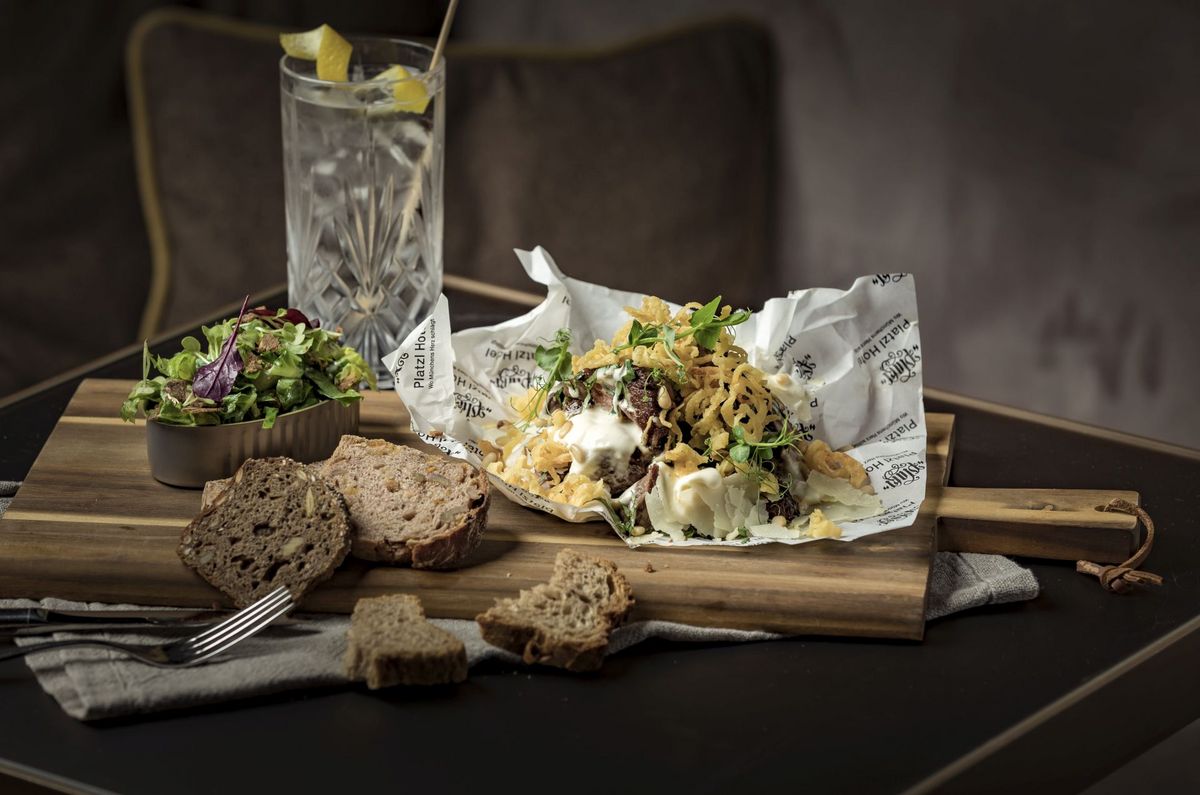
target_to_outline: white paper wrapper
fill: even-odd
[[[921,385],[921,356],[914,282],[908,274],[880,274],[858,278],[848,291],[824,288],[793,291],[785,298],[770,299],[749,321],[730,330],[753,364],[768,373],[785,372],[808,389],[811,419],[804,428],[836,450],[851,445],[853,456],[862,462],[883,505],[883,513],[864,519],[840,520],[834,510],[829,516],[843,528],[842,541],[912,524],[926,491],[926,438]],[[609,340],[627,318],[623,307],[641,305],[644,295],[610,289],[564,276],[546,251],[515,252],[531,279],[548,287],[548,297],[529,313],[497,325],[450,332],[448,299],[441,295],[433,313],[384,362],[395,378],[395,388],[411,414],[413,430],[450,455],[481,464],[479,441],[497,439],[496,422],[519,419],[508,399],[525,394],[543,375],[533,359],[536,346],[550,342],[561,327],[571,330],[576,355],[588,350],[595,339]],[[582,508],[556,503],[503,482],[493,474],[492,484],[513,501],[571,521],[610,520],[602,506]],[[727,542],[698,538],[674,542],[658,533],[626,541],[680,545],[802,543],[811,539],[757,537]]]

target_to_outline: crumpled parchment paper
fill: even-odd
[[[926,490],[926,433],[922,400],[921,355],[914,281],[910,274],[878,274],[858,278],[848,290],[817,288],[792,291],[785,297],[771,299],[745,323],[730,329],[754,365],[768,373],[785,372],[807,388],[810,418],[803,427],[835,450],[849,446],[868,473],[884,509],[876,516],[839,522],[846,541],[913,523]],[[537,344],[547,344],[563,326],[571,330],[574,354],[584,353],[596,338],[608,340],[627,319],[624,306],[641,306],[643,294],[614,290],[565,276],[541,247],[515,253],[532,280],[548,287],[547,299],[526,314],[496,325],[451,332],[447,298],[442,294],[433,312],[383,362],[395,376],[395,388],[411,414],[413,430],[448,454],[481,465],[480,440],[497,438],[496,421],[519,419],[508,399],[525,394],[543,375],[533,359]],[[611,518],[602,506],[577,507],[553,502],[492,477],[492,484],[512,501],[576,522]],[[657,534],[628,542],[678,545],[800,543],[811,540],[755,537],[730,542],[696,538],[677,542]],[[711,298],[707,287],[689,298],[703,302]]]

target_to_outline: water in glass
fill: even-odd
[[[420,64],[428,65],[430,52],[421,45],[385,40],[356,41],[349,84],[317,81],[310,65],[285,57],[282,63],[282,113],[288,264],[289,303],[329,327],[341,326],[346,343],[358,349],[387,387],[390,377],[381,361],[432,309],[442,285],[442,203],[444,115],[441,65],[432,74],[420,72]],[[406,66],[424,85],[430,99],[427,107],[397,101],[393,83],[376,77],[396,63]]]

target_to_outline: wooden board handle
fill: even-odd
[[[1116,564],[1127,559],[1137,547],[1137,519],[1127,514],[1104,512],[1100,509],[1116,497],[1139,505],[1140,498],[1137,492],[1112,490],[1025,489],[990,489],[947,487],[930,487],[922,511],[936,515],[938,550],[946,551],[990,553],[1064,560],[1087,560]]]

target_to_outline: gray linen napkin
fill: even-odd
[[[20,482],[0,481],[0,516],[2,516],[7,509],[20,486]]]
[[[304,688],[346,686],[342,665],[348,616],[314,616],[299,624],[284,626],[241,643],[218,661],[188,669],[161,669],[134,662],[119,654],[96,649],[69,649],[30,656],[25,659],[41,685],[69,715],[81,720],[94,720],[210,704]],[[936,618],[978,606],[1028,600],[1038,595],[1038,584],[1031,572],[1003,556],[962,553],[937,553],[931,573],[927,618]],[[689,626],[665,621],[640,621],[617,629],[611,638],[608,653],[616,653],[651,638],[683,642],[726,642],[770,640],[784,637],[773,633]],[[491,659],[519,664],[519,657],[485,643],[475,621],[434,619],[434,623],[461,638],[466,647],[469,666]],[[40,606],[63,609],[131,607],[68,602],[54,598],[40,601],[0,599],[0,607]],[[163,643],[164,635],[140,635],[135,632],[90,634],[95,637],[131,642]],[[17,638],[21,646],[43,642],[47,636]],[[75,633],[55,633],[54,638],[76,637]]]

